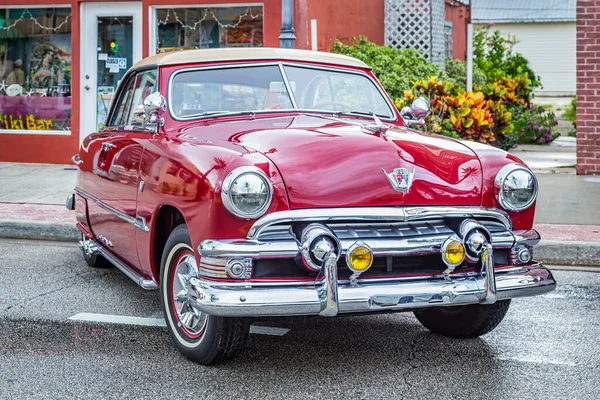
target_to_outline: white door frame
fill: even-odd
[[[97,17],[126,16],[131,15],[133,19],[133,35],[132,39],[133,55],[132,65],[142,59],[142,1],[118,2],[106,3],[102,2],[82,2],[80,6],[81,23],[80,58],[80,91],[81,95],[80,102],[80,127],[79,138],[80,142],[88,135],[96,131],[97,93],[97,60],[98,55],[97,48],[98,26]]]

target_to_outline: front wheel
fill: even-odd
[[[233,358],[243,348],[249,333],[249,321],[239,318],[226,318],[207,315],[192,307],[187,298],[186,286],[190,278],[197,276],[198,269],[188,230],[186,225],[180,225],[173,230],[167,241],[161,263],[161,302],[168,330],[173,341],[182,354],[196,362],[207,365],[218,363]]]
[[[509,308],[510,300],[502,300],[490,305],[471,305],[451,307],[425,308],[414,311],[414,315],[426,328],[435,333],[456,338],[474,338],[488,333],[498,326],[505,316]]]

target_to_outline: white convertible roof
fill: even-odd
[[[291,49],[271,48],[219,48],[214,49],[184,50],[159,54],[144,59],[137,63],[134,68],[153,65],[162,65],[185,64],[203,62],[253,60],[284,60],[313,62],[364,68],[370,68],[368,65],[357,59],[347,56],[333,53]]]

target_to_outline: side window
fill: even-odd
[[[157,74],[156,70],[139,73],[136,77],[132,93],[132,101],[130,106],[127,111],[127,118],[126,125],[133,126],[143,126],[143,121],[135,116],[136,109],[143,104],[144,99],[155,91],[157,80]]]
[[[122,95],[118,99],[118,104],[116,109],[111,119],[106,126],[118,127],[119,126],[124,126],[126,123],[126,117],[128,114],[129,105],[131,104],[131,100],[133,92],[133,87],[136,79],[130,79],[123,90]]]

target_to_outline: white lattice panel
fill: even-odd
[[[445,0],[385,0],[385,46],[397,48],[412,48],[420,51],[427,60],[442,66],[444,62],[444,34]]]

